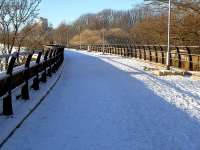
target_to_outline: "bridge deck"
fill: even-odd
[[[41,149],[46,150],[112,150],[142,150],[179,149],[183,150],[200,149],[200,123],[198,119],[194,119],[184,111],[167,102],[167,101],[152,90],[143,82],[135,77],[134,79],[129,73],[122,71],[110,64],[96,57],[73,51],[66,52],[65,65],[62,77],[53,90],[41,105],[24,124],[21,128],[19,128],[16,132],[4,146],[3,149],[8,150],[37,150]],[[130,74],[143,76],[144,72],[136,70]]]

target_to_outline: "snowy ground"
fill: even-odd
[[[37,91],[30,90],[30,100],[25,101],[23,100],[18,100],[17,101],[16,96],[20,94],[21,88],[21,86],[18,87],[12,91],[13,105],[14,116],[8,117],[0,115],[0,143],[2,143],[9,135],[21,122],[29,113],[29,112],[33,110],[33,109],[49,91],[53,86],[59,78],[60,75],[62,71],[63,65],[56,74],[52,74],[54,75],[50,78],[49,77],[47,83],[41,83],[40,85],[40,89],[41,90]],[[3,110],[3,100],[1,96],[0,98],[0,112],[4,111]],[[32,78],[29,82],[30,86],[32,84],[32,80],[33,80]],[[23,68],[19,68],[15,70],[18,71]],[[2,74],[0,74],[1,76],[2,78]]]
[[[181,77],[177,76],[169,77],[157,77],[148,72],[143,71],[143,67],[149,64],[133,59],[126,59],[118,56],[102,55],[98,53],[78,52],[71,50],[65,53],[65,66],[61,78],[53,90],[39,107],[14,134],[2,148],[4,150],[68,150],[162,150],[200,150],[200,144],[200,81],[194,81],[187,77]]]
[[[147,88],[151,90],[157,95],[161,97],[166,101],[185,111],[190,115],[200,120],[200,80],[194,80],[188,76],[184,77],[180,76],[169,76],[159,77],[152,74],[152,72],[148,71],[144,71],[144,66],[148,68],[154,68],[158,66],[151,66],[153,65],[138,59],[124,58],[123,58],[119,56],[109,55],[104,56],[103,57],[101,53],[93,53],[89,55],[91,55],[100,59],[127,73],[132,77],[143,82]],[[86,51],[83,53],[88,54]]]

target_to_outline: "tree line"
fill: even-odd
[[[105,33],[105,38],[107,43],[131,42],[137,44],[167,44],[167,30],[168,4],[168,0],[146,0],[143,4],[136,6],[130,10],[122,11],[116,11],[110,9],[104,10],[96,14],[86,14],[81,16],[73,23],[71,28],[73,36],[71,40],[70,39],[71,44],[76,44],[99,43],[103,43],[103,33]],[[171,25],[171,45],[200,45],[200,1],[192,0],[172,0]]]
[[[0,43],[1,53],[6,54],[12,53],[15,50],[19,51],[24,48],[33,50],[42,48],[46,44],[60,44],[69,45],[92,44],[103,43],[104,40],[107,43],[126,43],[124,42],[139,44],[167,44],[167,34],[168,0],[147,0],[142,4],[136,6],[129,10],[120,10],[105,9],[98,13],[92,13],[84,14],[72,23],[68,24],[62,21],[55,29],[48,21],[48,19],[39,17],[39,12],[38,7],[42,0],[0,0]],[[200,2],[195,0],[172,0],[171,27],[171,45],[200,45]]]

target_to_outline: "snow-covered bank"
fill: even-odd
[[[35,91],[31,90],[29,94],[30,94],[30,100],[25,101],[23,100],[17,100],[16,97],[20,93],[21,87],[17,87],[17,88],[13,90],[13,103],[14,115],[10,117],[2,116],[0,116],[0,144],[6,140],[10,135],[24,120],[29,114],[44,98],[49,91],[50,93],[51,88],[55,85],[61,74],[64,66],[62,65],[58,72],[56,72],[50,79],[49,77],[47,83],[41,83],[40,85],[40,89],[39,91]],[[0,99],[0,110],[2,113],[2,99]],[[29,83],[32,84],[32,80],[30,80]]]
[[[189,112],[184,111],[163,97],[159,96],[158,92],[156,92],[157,88],[151,88],[150,79],[155,78],[152,82],[156,82],[161,89],[163,84],[166,86],[175,82],[181,86],[175,87],[181,89],[178,93],[184,93],[183,87],[186,83],[197,89],[196,82],[189,79],[180,79],[177,77],[163,78],[152,76],[144,71],[140,68],[141,64],[137,61],[122,58],[115,56],[102,55],[95,53],[68,51],[65,55],[65,67],[61,78],[52,91],[41,104],[38,108],[15,133],[2,148],[4,150],[73,150],[200,150],[200,121],[191,117]],[[131,63],[132,71],[130,67],[126,68],[123,63]],[[196,93],[191,93],[192,89],[189,92],[191,97]],[[170,94],[176,95],[177,91]],[[174,89],[173,85],[171,88]]]

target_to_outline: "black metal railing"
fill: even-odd
[[[8,65],[4,64],[5,71],[0,74],[0,97],[2,98],[3,106],[3,115],[12,115],[13,113],[12,99],[13,95],[12,94],[12,90],[19,86],[21,86],[21,91],[17,97],[15,98],[20,99],[27,100],[31,97],[29,97],[29,92],[30,88],[36,91],[40,89],[40,82],[44,82],[43,83],[47,82],[47,78],[52,76],[52,74],[56,72],[62,64],[64,59],[64,46],[56,45],[47,45],[49,46],[45,46],[46,50],[29,52],[17,53],[18,52],[8,55],[2,55],[1,54],[0,59],[4,59],[4,61]],[[32,83],[29,83],[31,78],[32,79],[33,79]]]

